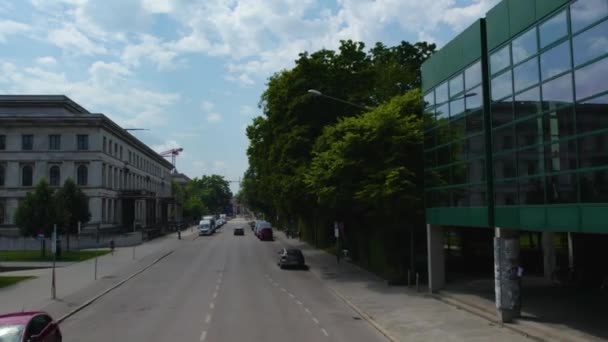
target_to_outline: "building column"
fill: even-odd
[[[520,265],[519,260],[520,249],[519,242],[519,231],[515,230],[495,228],[494,249],[495,283],[495,300],[500,320],[504,323],[512,322],[516,318],[520,316],[521,310],[521,298],[520,294],[521,284],[521,278],[519,272]]]
[[[556,267],[556,260],[555,245],[554,240],[555,234],[552,232],[542,232],[542,244],[544,271],[544,277],[549,280],[551,280],[554,271]]]
[[[442,226],[427,224],[427,237],[428,269],[428,284],[430,292],[436,292],[445,286],[445,262],[444,239],[444,234]]]

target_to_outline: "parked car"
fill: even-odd
[[[210,220],[204,220],[206,219],[199,221],[198,231],[199,229],[199,236],[209,235],[213,234],[214,230],[214,226]]]
[[[289,267],[300,268],[306,268],[305,260],[303,254],[300,249],[286,249],[284,248],[278,252],[279,255],[278,266],[282,269]]]
[[[272,227],[264,227],[260,229],[259,237],[261,241],[273,241],[274,239],[273,235],[273,231]]]
[[[63,339],[58,325],[46,312],[21,312],[1,315],[0,316],[0,341],[17,342],[59,342]]]
[[[236,235],[243,236],[244,234],[244,228],[242,227],[238,227],[233,230],[233,235],[238,236]]]
[[[269,222],[261,220],[257,220],[256,223],[254,230],[256,237],[260,238],[261,230],[264,228],[270,228],[271,226],[271,224]]]

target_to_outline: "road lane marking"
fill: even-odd
[[[211,310],[212,309],[213,310],[215,306],[214,303],[215,302],[211,302],[209,306]]]
[[[293,294],[289,293],[289,296],[293,299],[295,299],[295,296]]]
[[[329,335],[327,331],[326,332],[325,328],[322,328],[321,330],[326,337],[330,336]]]
[[[313,317],[312,316],[312,320],[317,324],[319,324],[319,322],[317,318]]]
[[[222,279],[220,278],[218,278],[217,281],[217,283],[221,283]]]
[[[220,287],[220,286],[218,283],[216,286],[216,291],[218,291]]]
[[[281,288],[281,291],[286,292],[288,291],[284,288]]]
[[[212,317],[211,314],[207,314],[205,319],[205,323],[209,324],[211,320]]]
[[[311,312],[308,308],[304,308],[305,311],[309,314],[311,314]]]
[[[219,294],[216,292],[214,292],[213,296],[214,300],[217,296]]]
[[[277,284],[276,282],[272,284],[276,287],[278,287],[278,283]]]
[[[303,303],[301,301],[297,300],[296,301],[298,305],[303,305]]]
[[[207,333],[206,331],[202,331],[202,333],[200,337],[200,341],[203,342],[201,341],[205,341]]]

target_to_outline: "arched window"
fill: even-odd
[[[59,186],[60,184],[60,167],[56,165],[51,167],[49,171],[49,181],[51,186]]]
[[[0,186],[4,186],[5,184],[5,167],[2,165],[0,165]]]
[[[79,165],[77,169],[77,185],[82,186],[86,186],[88,182],[88,168],[84,165]]]
[[[22,167],[22,186],[32,186],[33,182],[33,169],[31,165],[26,165]]]
[[[0,202],[0,224],[3,224],[5,220],[5,210],[4,203],[2,202]]]

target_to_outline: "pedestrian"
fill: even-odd
[[[113,239],[111,239],[109,243],[111,251],[112,256],[113,255],[115,247],[115,243]]]

